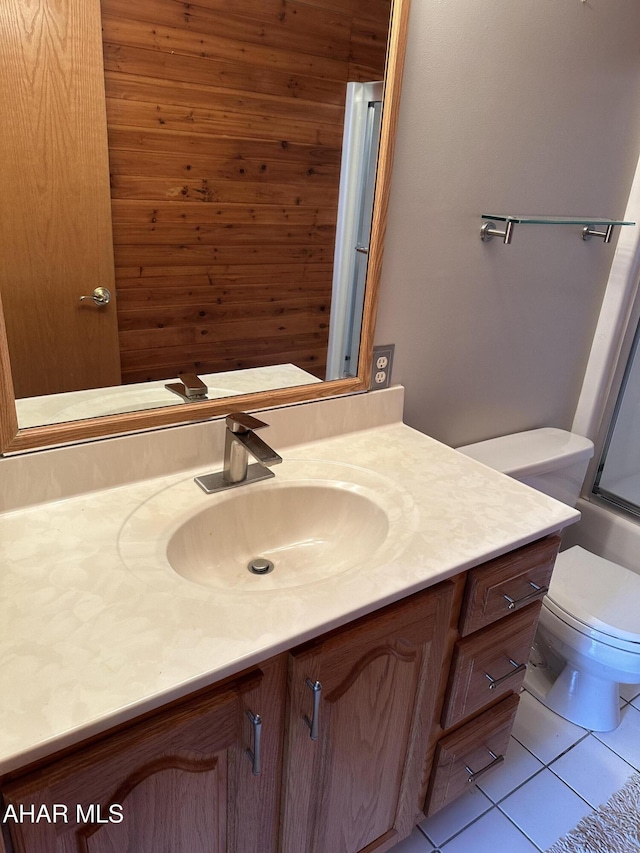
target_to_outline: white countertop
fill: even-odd
[[[165,379],[103,388],[97,388],[17,399],[16,405],[19,427],[24,428],[128,412],[180,405],[182,401],[172,392],[166,389],[166,383],[180,383],[180,377],[169,377]],[[272,390],[310,384],[320,382],[318,378],[292,363],[198,375],[207,386],[207,399],[215,399],[260,391]]]
[[[575,511],[395,421],[319,440],[275,446],[284,459],[280,476],[303,469],[307,463],[365,468],[402,494],[403,546],[388,562],[368,564],[366,571],[351,569],[312,584],[252,592],[228,592],[198,586],[165,570],[154,580],[126,566],[117,540],[139,506],[170,487],[177,496],[176,513],[211,500],[190,480],[216,467],[201,467],[0,514],[0,772],[6,772],[236,672],[364,614],[567,525],[580,518]],[[323,401],[305,411],[337,411],[338,406],[371,406],[370,404]],[[19,470],[14,460],[10,474]]]

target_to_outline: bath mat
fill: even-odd
[[[607,803],[599,808],[593,813],[580,821],[574,829],[548,849],[546,853],[640,853],[640,773],[630,778],[623,788],[613,794]]]

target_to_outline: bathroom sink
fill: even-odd
[[[278,585],[297,585],[302,577],[307,582],[338,573],[363,561],[385,541],[389,533],[389,520],[383,508],[361,493],[337,484],[307,483],[272,483],[268,489],[255,490],[250,486],[230,492],[227,499],[203,510],[183,524],[170,538],[167,549],[167,558],[174,570],[189,580],[216,587],[246,586],[246,580],[253,581],[251,574],[271,574],[269,567],[247,568],[252,561],[263,560],[270,562]]]
[[[369,470],[339,463],[285,461],[272,480],[244,485],[215,495],[204,495],[192,480],[184,481],[154,496],[129,517],[119,536],[119,550],[124,561],[138,576],[166,587],[167,575],[182,578],[198,587],[232,592],[280,589],[324,581],[342,573],[390,561],[404,548],[415,512],[412,499],[392,481]]]

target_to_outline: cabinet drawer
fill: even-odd
[[[465,591],[460,621],[460,635],[465,636],[484,627],[532,602],[543,597],[548,587],[560,542],[559,535],[553,535],[498,558],[469,571]]]
[[[541,602],[536,602],[517,612],[510,618],[502,620],[461,640],[456,644],[442,718],[442,726],[446,729],[481,709],[501,696],[518,691],[522,684],[536,629]]]
[[[449,735],[442,738],[437,745],[430,786],[425,811],[426,816],[432,815],[462,794],[485,773],[502,763],[508,745],[513,722],[519,701],[519,695],[512,694],[501,702]]]

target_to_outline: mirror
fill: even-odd
[[[5,188],[2,224],[4,253],[0,265],[0,293],[7,313],[0,312],[0,449],[11,452],[213,417],[234,410],[265,407],[367,389],[408,11],[408,0],[392,2],[374,204],[363,300],[360,354],[350,377],[327,380],[317,352],[297,358],[270,352],[268,363],[256,361],[251,352],[234,350],[217,366],[192,356],[168,366],[151,341],[159,337],[180,338],[170,326],[170,311],[159,312],[147,326],[126,309],[131,297],[153,303],[158,293],[184,288],[193,296],[192,313],[207,312],[197,299],[226,276],[236,285],[245,261],[254,260],[251,282],[242,280],[243,294],[263,294],[263,322],[253,334],[257,348],[267,340],[267,308],[277,299],[268,290],[268,278],[280,278],[299,255],[308,274],[311,254],[318,250],[324,270],[333,263],[333,248],[324,237],[334,229],[321,200],[337,197],[337,185],[328,188],[328,172],[335,178],[339,168],[303,165],[318,178],[307,206],[289,177],[280,177],[280,196],[270,197],[269,215],[283,219],[286,237],[277,244],[267,229],[265,252],[255,266],[255,222],[270,224],[264,210],[241,205],[247,182],[239,181],[222,202],[203,174],[211,123],[233,124],[237,112],[250,104],[251,124],[259,129],[278,111],[320,156],[327,147],[321,133],[344,104],[313,103],[308,67],[318,64],[314,85],[336,93],[336,60],[329,55],[336,39],[332,28],[348,9],[364,44],[370,38],[365,15],[389,7],[389,0],[319,0],[278,2],[279,20],[299,18],[296,26],[280,34],[282,53],[299,56],[300,44],[315,32],[322,43],[310,65],[284,71],[274,44],[259,44],[267,27],[255,24],[250,37],[264,67],[250,70],[256,93],[240,93],[233,59],[246,60],[247,18],[218,0],[186,5],[158,0],[139,5],[113,0],[71,0],[49,18],[25,0],[7,0],[0,11],[0,24],[6,43],[1,89],[6,112],[18,118],[0,143],[0,179]],[[35,395],[16,367],[36,361],[33,346],[20,354],[26,320],[45,307],[36,336],[45,369],[39,372],[37,391],[59,392],[59,385],[47,388],[55,343],[76,339],[53,321],[63,283],[68,284],[94,358],[89,383],[81,376],[87,350],[71,350],[65,361],[73,390],[96,387],[104,403],[114,389],[112,347],[103,343],[99,326],[110,307],[90,298],[100,287],[111,291],[126,321],[109,333],[121,342],[136,337],[145,344],[130,348],[126,382],[145,381],[144,394],[126,412],[115,400],[101,417],[90,417],[72,402],[61,410],[68,422],[19,429],[14,398]],[[207,382],[217,399],[194,403],[156,401],[149,380],[160,383],[190,372],[211,374]],[[165,180],[137,174],[141,160],[157,161],[158,133],[173,123],[172,144],[183,141],[187,150],[164,156],[164,167],[199,171],[198,177]],[[264,172],[278,171],[273,153],[251,159],[230,149],[211,169],[253,169],[251,184],[265,187]],[[198,104],[186,112],[181,98],[199,51],[212,78],[198,84]],[[170,214],[152,193],[176,194],[194,198],[190,211]],[[166,79],[151,78],[148,63],[159,59],[172,69]],[[253,16],[274,15],[268,3],[242,0]],[[294,94],[289,102],[272,94],[285,77]],[[266,376],[265,370],[291,362],[292,376]],[[305,206],[318,210],[314,228],[300,218]],[[259,385],[236,381],[254,370],[262,371]],[[225,17],[224,38],[217,38],[214,23]],[[184,122],[207,127],[199,134],[185,131]],[[205,272],[212,266],[223,274],[210,283]],[[209,28],[210,40],[200,39],[201,51],[193,36]],[[311,332],[326,354],[327,336]],[[205,207],[210,218],[203,223],[195,212]],[[297,272],[294,281],[303,290],[306,276]],[[137,145],[138,165],[127,170]],[[293,147],[277,132],[276,145]],[[211,333],[205,316],[198,333]],[[226,245],[220,235],[226,231],[233,237]],[[294,343],[306,334],[296,327]],[[262,262],[266,256],[275,264],[271,270]],[[141,123],[132,130],[134,112]],[[136,75],[118,73],[135,67]]]

